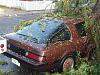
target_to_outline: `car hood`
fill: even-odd
[[[3,37],[7,38],[8,42],[9,43],[10,43],[21,48],[29,49],[33,50],[31,49],[43,50],[46,46],[46,44],[41,44],[33,43],[35,42],[31,40],[22,35],[21,35],[14,33],[9,33],[11,34],[7,34]]]

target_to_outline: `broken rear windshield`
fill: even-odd
[[[41,22],[42,21],[35,22],[32,24],[23,28],[23,29],[18,31],[17,34],[24,35],[25,36],[32,37],[32,39],[36,39],[37,41],[34,42],[39,43],[41,44],[44,43],[46,44],[50,36],[57,30],[59,26],[62,26],[60,25],[64,22],[62,21],[55,20],[57,21],[53,20],[48,20]]]

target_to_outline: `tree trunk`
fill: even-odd
[[[93,13],[100,13],[100,0],[97,0],[97,1],[94,7],[93,8]]]
[[[94,25],[95,35],[95,41],[97,46],[97,50],[96,53],[97,59],[99,59],[100,61],[100,0],[97,0],[97,1],[94,7],[93,8],[92,12],[93,12],[94,17],[95,16],[94,20],[95,18],[95,22],[96,24]]]

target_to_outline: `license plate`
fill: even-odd
[[[19,61],[13,58],[11,60],[13,61],[11,62],[20,67],[20,63],[18,62]]]

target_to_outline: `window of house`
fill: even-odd
[[[64,28],[60,31],[56,33],[58,34],[56,34],[51,38],[50,42],[54,43],[55,42],[59,41],[70,40],[71,34],[69,30],[67,29],[69,28]]]
[[[84,23],[80,23],[76,25],[76,28],[78,32],[81,37],[86,36],[85,28]]]

